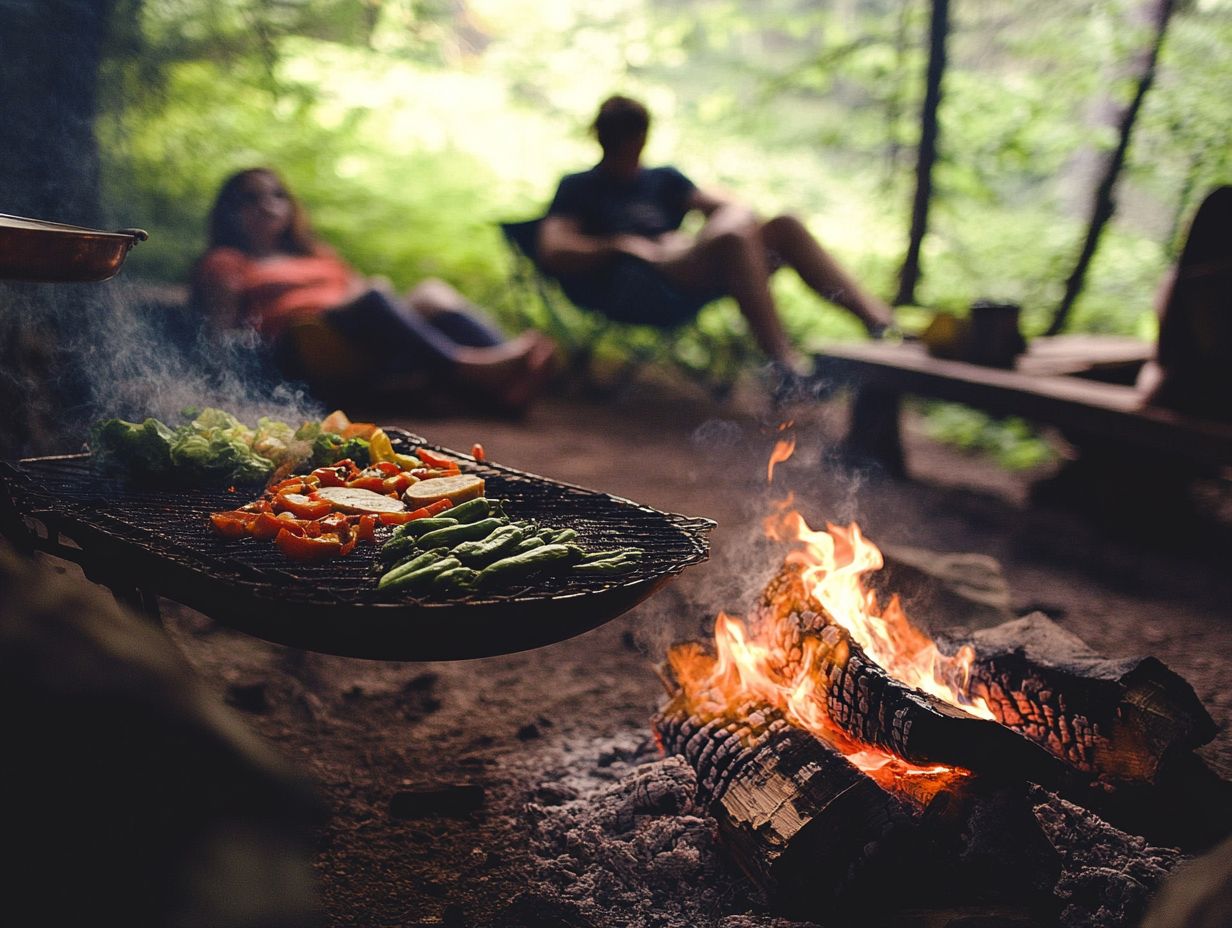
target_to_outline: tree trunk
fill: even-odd
[[[0,0],[4,23],[0,37],[0,123],[9,129],[0,148],[0,209],[10,213],[89,226],[100,222],[98,155],[93,131],[99,70],[106,27],[117,0]],[[56,444],[55,425],[67,421],[66,409],[81,408],[71,359],[65,355],[62,335],[79,328],[99,299],[99,292],[90,285],[17,284],[0,281],[0,405],[6,412],[0,419],[0,457],[31,451],[48,450]]]
[[[915,302],[915,290],[921,274],[920,261],[921,244],[927,229],[927,221],[932,189],[932,171],[936,158],[938,134],[938,111],[941,98],[941,88],[946,62],[946,41],[949,29],[949,0],[932,0],[930,32],[930,49],[926,83],[926,90],[921,117],[921,131],[916,170],[916,184],[908,248],[899,277],[899,288],[894,300],[895,305],[911,304]]]
[[[1126,158],[1134,126],[1143,101],[1154,79],[1156,66],[1169,22],[1175,6],[1175,0],[1146,0],[1143,11],[1153,30],[1152,39],[1135,58],[1130,71],[1137,80],[1136,93],[1124,109],[1118,122],[1118,142],[1106,165],[1096,190],[1089,227],[1075,267],[1067,281],[1063,297],[1045,334],[1056,335],[1064,329],[1073,306],[1084,285],[1085,277],[1098,246],[1104,227],[1115,212],[1114,190]]]

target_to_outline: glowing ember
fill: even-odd
[[[838,626],[872,659],[895,678],[980,718],[994,718],[983,699],[971,699],[966,691],[974,652],[967,646],[951,657],[941,653],[934,642],[910,621],[896,595],[882,608],[875,593],[865,588],[862,576],[883,566],[882,553],[862,535],[858,526],[828,525],[825,531],[813,531],[787,499],[766,521],[766,536],[790,546],[784,564],[801,583],[770,584],[766,602],[751,625],[721,612],[716,621],[713,657],[694,645],[676,646],[669,654],[669,662],[691,712],[705,718],[729,716],[751,700],[779,709],[793,725],[809,730],[845,754],[849,761],[882,784],[913,792],[932,792],[966,772],[942,765],[919,767],[879,748],[857,742],[831,721],[826,705],[827,666],[845,666],[849,649],[846,636],[830,636],[826,645],[816,635],[802,638],[789,627],[800,591],[827,624]],[[789,459],[795,444],[790,437],[777,440],[769,462],[768,477],[772,479],[775,464]]]

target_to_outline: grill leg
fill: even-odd
[[[120,584],[114,585],[108,584],[114,597],[119,604],[130,609],[160,628],[162,627],[162,621],[158,595],[152,591]]]

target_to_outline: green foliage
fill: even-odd
[[[506,284],[509,260],[494,223],[540,213],[561,174],[592,164],[596,153],[585,131],[598,100],[615,90],[643,97],[656,115],[646,160],[677,163],[701,185],[726,189],[768,214],[792,211],[874,292],[890,295],[906,243],[928,26],[928,4],[917,0],[867,0],[822,4],[804,0],[612,0],[602,5],[570,0],[123,0],[100,86],[104,203],[115,226],[145,226],[152,238],[129,257],[128,274],[182,281],[202,246],[204,219],[219,183],[233,170],[261,163],[278,168],[307,207],[319,232],[359,268],[405,287],[428,275],[444,277],[513,324],[533,313]],[[985,1],[954,5],[929,235],[924,242],[920,299],[928,308],[962,310],[980,296],[1022,303],[1028,335],[1046,327],[1085,232],[1095,169],[1114,141],[1109,115],[1130,96],[1126,62],[1143,43],[1142,0]],[[1072,329],[1153,335],[1152,297],[1199,200],[1212,185],[1232,179],[1226,75],[1232,71],[1232,2],[1195,0],[1177,12],[1117,193],[1120,211],[1104,236],[1073,316]],[[784,272],[774,283],[788,331],[805,345],[858,335],[860,327]],[[699,365],[748,341],[735,307],[723,302],[702,317],[703,344],[681,347]]]
[[[924,405],[927,435],[932,439],[954,445],[968,451],[989,454],[1003,467],[1010,470],[1029,470],[1056,458],[1055,452],[1026,422],[1017,418],[995,419],[967,407],[945,403],[929,403]]]

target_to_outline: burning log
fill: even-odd
[[[1081,771],[1114,784],[1157,784],[1167,762],[1211,740],[1216,733],[1215,724],[1186,681],[1154,658],[1114,660],[1099,656],[1082,641],[1040,613],[1035,614],[972,634],[969,640],[977,654],[971,669],[971,693],[982,697],[1001,724],[1022,734]]]
[[[796,678],[803,672],[819,682],[809,696],[821,723],[834,727],[859,743],[875,746],[916,764],[942,764],[961,767],[1001,781],[1031,780],[1046,785],[1060,786],[1068,777],[1062,766],[1038,746],[994,721],[977,717],[934,696],[898,681],[871,659],[844,628],[833,621],[822,606],[806,593],[799,570],[787,565],[767,586],[754,626],[768,630],[783,661],[777,671],[785,678]]]
[[[912,809],[850,763],[841,753],[808,732],[790,725],[777,710],[751,702],[736,712],[707,719],[691,713],[678,694],[654,720],[655,731],[666,753],[683,755],[697,772],[699,800],[708,804],[732,855],[753,881],[786,912],[816,912],[818,905],[854,892],[873,860],[894,851],[897,835],[904,834],[915,816]]]

